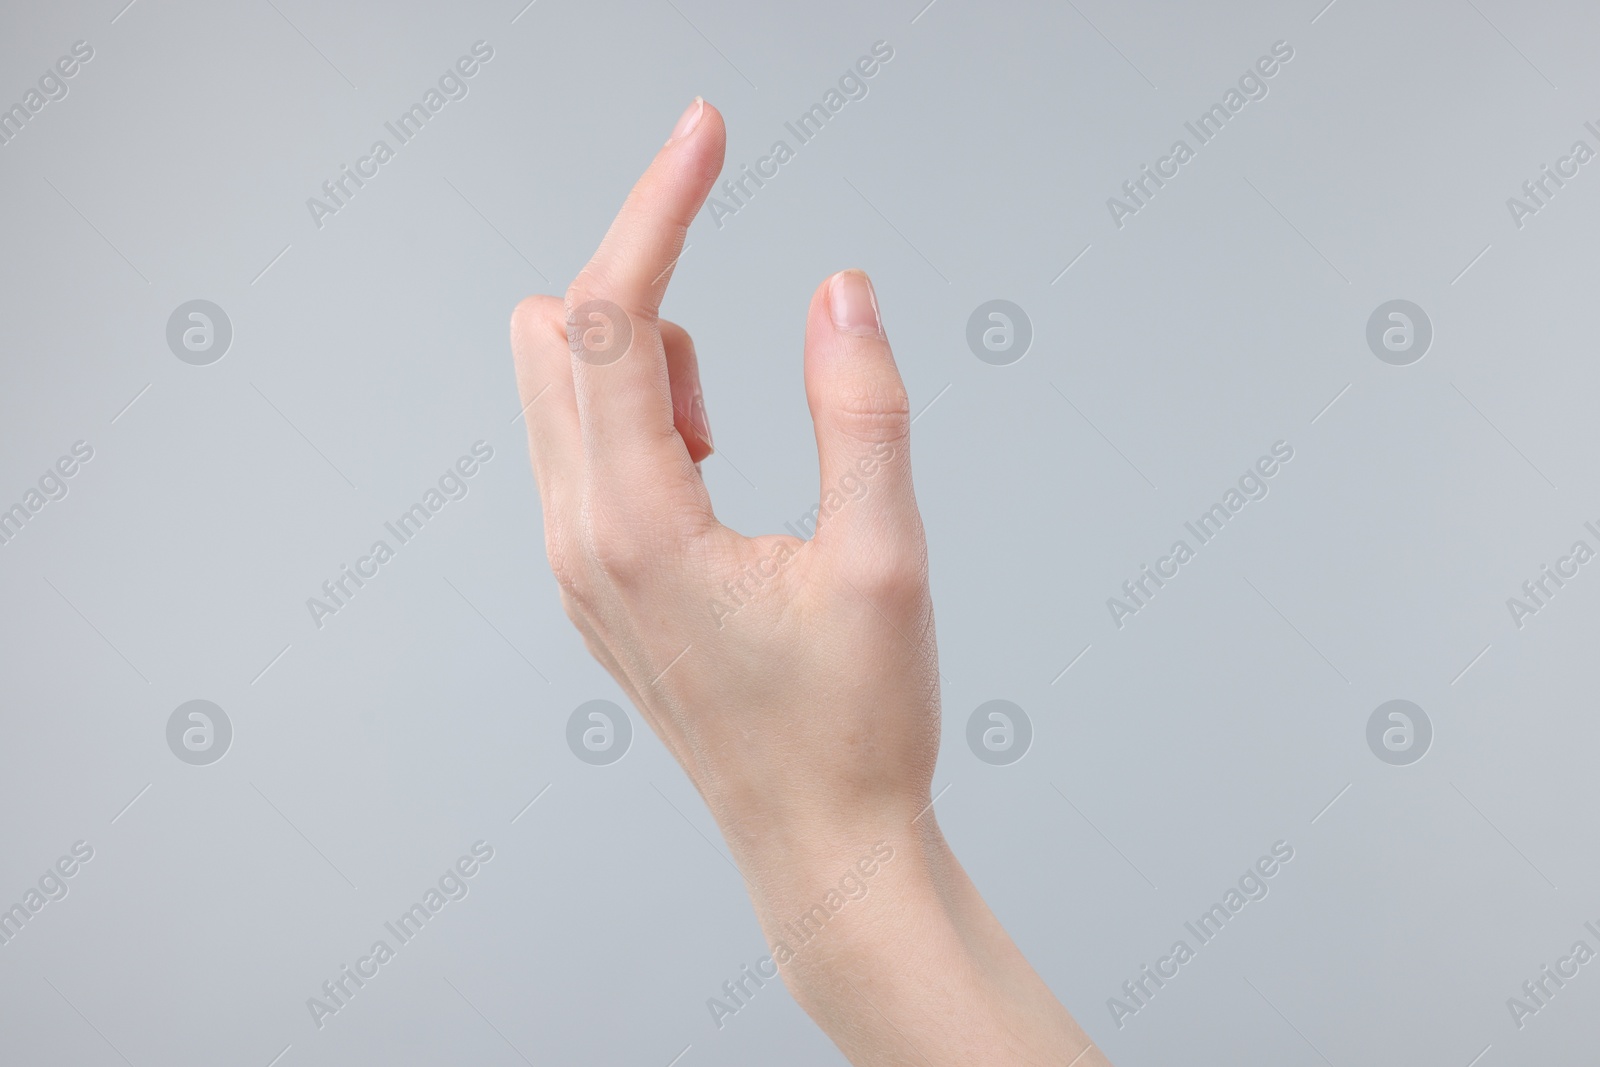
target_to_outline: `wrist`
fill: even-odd
[[[809,797],[793,802],[764,798],[762,802],[711,806],[722,833],[748,882],[776,892],[786,886],[803,896],[800,890],[837,884],[842,876],[881,843],[897,855],[915,845],[920,851],[930,844],[923,840],[929,827],[941,845],[927,795],[918,796],[894,794],[843,799],[836,796]]]
[[[912,938],[918,939],[920,951],[939,957],[957,952],[962,945],[957,912],[949,895],[949,870],[955,864],[930,814],[913,822],[917,812],[879,812],[827,830],[792,828],[744,854],[740,861],[770,953],[794,996],[804,1005],[839,973],[863,974]]]
[[[805,987],[818,975],[836,971],[843,962],[863,963],[894,951],[903,938],[916,938],[930,955],[950,955],[964,948],[963,928],[967,925],[961,886],[971,887],[940,832],[926,797],[919,803],[902,799],[860,806],[832,821],[818,819],[746,820],[729,837],[770,950],[789,987],[803,1003]]]
[[[940,834],[932,811],[902,811],[897,804],[892,812],[879,809],[832,830],[789,835],[740,859],[772,961],[795,1000],[859,1063],[898,1062],[888,1051],[908,1035],[917,1035],[918,1054],[933,1065],[1066,1064],[1083,1056],[1077,1067],[1105,1067],[1106,1063],[1022,956],[983,901]],[[881,1025],[884,1019],[895,1021],[875,1054],[840,1037]]]

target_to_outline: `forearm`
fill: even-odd
[[[846,829],[784,834],[776,843],[735,845],[748,874],[757,914],[784,980],[792,994],[858,1067],[903,1064],[961,1067],[1026,1064],[1053,1067],[1107,1067],[1108,1063],[1017,950],[945,843],[929,811],[922,814],[907,809],[856,821]]]

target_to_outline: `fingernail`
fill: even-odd
[[[697,96],[682,115],[673,130],[668,143],[678,140],[689,135],[697,126],[703,114],[704,106],[703,97]]]
[[[696,432],[708,447],[713,447],[710,427],[702,395],[697,394],[692,402],[690,416],[691,422]]]
[[[872,285],[865,273],[853,269],[838,273],[832,278],[830,286],[830,310],[835,327],[841,331],[861,336],[882,338],[884,334]]]

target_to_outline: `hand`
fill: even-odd
[[[516,309],[512,338],[528,413],[532,450],[544,505],[547,548],[568,612],[589,646],[685,768],[739,848],[833,824],[846,812],[879,811],[913,818],[926,803],[939,737],[937,676],[922,527],[911,491],[908,398],[880,326],[870,281],[858,271],[834,275],[813,296],[807,330],[805,381],[816,428],[825,509],[811,542],[784,535],[744,538],[718,523],[695,463],[711,452],[693,345],[685,331],[656,317],[686,230],[722,164],[724,132],[720,114],[698,103],[629,198],[596,255],[573,282],[565,300],[533,296]],[[568,312],[604,300],[625,314],[632,344],[616,361],[599,366],[569,351]],[[573,331],[604,330],[606,324],[578,322]]]
[[[568,616],[700,790],[744,874],[788,986],[856,1064],[898,1063],[915,1054],[930,1063],[1070,1063],[1089,1043],[1005,936],[944,844],[928,804],[940,730],[938,674],[924,535],[911,484],[908,399],[883,330],[871,282],[857,270],[834,274],[811,297],[803,375],[816,435],[822,482],[814,537],[742,537],[717,522],[698,465],[712,450],[693,345],[685,331],[657,316],[686,233],[722,166],[726,130],[718,111],[696,99],[634,189],[594,256],[561,299],[530,296],[513,313],[512,342],[544,512],[546,546]],[[874,867],[869,892],[826,917],[827,927],[797,947],[792,920],[817,904],[873,848],[894,858]],[[1082,1067],[1105,1063],[1096,1051],[1080,1060]]]

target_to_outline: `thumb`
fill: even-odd
[[[908,396],[883,330],[873,287],[865,273],[850,269],[831,276],[813,295],[807,323],[804,365],[805,386],[818,446],[821,479],[816,538],[820,545],[835,545],[848,554],[869,558],[922,553],[923,531],[912,488],[909,449],[910,412]]]

